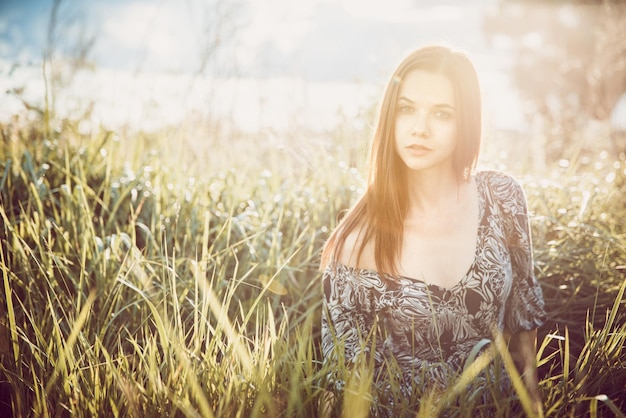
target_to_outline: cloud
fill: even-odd
[[[49,10],[42,2],[23,2],[9,1],[1,5],[0,10],[0,57],[6,58],[15,62],[26,63],[35,61],[41,59],[41,53],[45,45],[47,21]]]
[[[272,72],[276,75],[298,76],[311,80],[321,81],[342,80],[362,80],[370,82],[379,82],[387,77],[393,66],[410,50],[425,43],[444,42],[466,49],[478,48],[483,45],[479,23],[481,8],[468,9],[453,5],[439,4],[416,4],[407,0],[391,0],[383,2],[348,0],[308,0],[306,10],[299,12],[280,8],[265,22],[265,28],[259,22],[252,37],[256,42],[251,43],[244,61],[252,76]],[[293,24],[300,30],[289,31]],[[288,42],[287,48],[280,42]],[[255,16],[264,16],[262,11]],[[280,20],[288,23],[277,24]]]
[[[208,56],[212,59],[217,57],[219,48],[223,49],[231,43],[232,34],[239,16],[236,3],[230,1],[208,0],[188,0],[184,2],[151,2],[144,0],[132,1],[109,4],[99,3],[102,36],[98,43],[98,60],[106,66],[116,68],[132,68],[136,70],[164,71],[169,72],[193,72],[201,69]]]
[[[98,59],[107,66],[177,72],[191,69],[198,65],[198,16],[188,7],[190,3],[134,1],[109,5],[99,5],[104,17],[101,26],[101,38],[98,43]]]
[[[394,23],[407,22],[415,23],[434,22],[444,22],[457,21],[463,18],[463,9],[457,5],[441,3],[427,4],[420,4],[410,0],[387,0],[383,2],[371,0],[341,0],[339,3],[344,10],[352,17],[358,19],[371,19],[383,22],[390,22]]]
[[[303,0],[295,2],[288,0],[253,0],[247,3],[247,13],[248,17],[245,28],[241,31],[240,38],[245,48],[253,49],[269,43],[275,46],[280,52],[287,53],[293,52],[307,32],[311,30],[313,24],[312,20],[316,7],[320,0]]]

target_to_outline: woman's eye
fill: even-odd
[[[434,114],[435,117],[439,119],[448,119],[452,118],[452,114],[450,112],[444,111],[436,111]]]
[[[413,108],[409,106],[401,106],[399,109],[400,112],[403,113],[411,113],[413,112]]]

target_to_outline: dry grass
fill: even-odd
[[[344,133],[345,137],[328,139],[291,137],[277,144],[262,137],[234,138],[233,142],[212,140],[209,147],[172,147],[167,135],[120,138],[106,131],[83,135],[67,120],[47,138],[36,124],[3,126],[0,147],[0,345],[0,392],[17,416],[174,416],[235,417],[318,416],[324,370],[318,349],[321,291],[317,266],[320,249],[339,212],[349,206],[364,184],[358,170],[332,156],[345,155],[347,160],[361,161],[365,147],[354,143],[363,133]],[[550,320],[541,331],[539,361],[547,416],[623,416],[626,371],[624,298],[626,254],[623,195],[626,191],[625,158],[607,163],[601,169],[561,172],[549,183],[536,173],[523,178],[531,207],[537,272],[545,292]],[[443,395],[448,404],[422,402],[421,416],[445,407],[451,416],[513,416],[523,410],[525,396],[522,390],[505,396],[487,396],[491,403],[479,403],[467,390],[477,369]],[[370,410],[366,400],[375,395],[365,379],[356,379],[345,394],[346,416]]]

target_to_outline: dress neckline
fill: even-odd
[[[365,275],[374,275],[378,277],[389,277],[414,283],[418,283],[428,288],[438,288],[442,293],[454,291],[464,283],[475,263],[474,261],[469,269],[461,279],[450,288],[445,287],[434,283],[430,283],[422,279],[399,275],[382,274],[376,270],[367,268],[349,266],[337,261],[335,265],[352,273],[356,276],[362,276],[358,273],[365,273]]]
[[[485,195],[483,177],[480,172],[473,176],[476,183],[478,208],[478,222],[476,236],[474,255],[473,259],[466,272],[455,284],[448,288],[434,283],[430,283],[425,280],[401,275],[396,275],[382,274],[376,270],[368,268],[349,266],[337,261],[333,264],[344,268],[355,273],[359,272],[364,273],[374,274],[379,277],[388,277],[410,281],[411,282],[420,283],[429,288],[436,288],[440,290],[444,293],[451,292],[462,286],[470,276],[478,259],[478,254],[480,250],[481,232],[482,221],[485,213]]]

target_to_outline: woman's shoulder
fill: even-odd
[[[523,188],[520,182],[513,176],[505,172],[493,170],[485,170],[476,172],[475,175],[476,179],[484,184],[490,193],[495,194],[495,195],[506,200],[511,199],[518,200],[524,198]]]
[[[525,213],[527,205],[525,193],[521,184],[516,178],[509,174],[500,171],[490,170],[476,172],[476,178],[484,184],[483,192],[487,199],[495,203],[506,213],[515,215],[521,213]]]
[[[480,170],[475,173],[476,178],[478,178],[484,181],[491,183],[501,183],[518,184],[519,186],[519,181],[512,175],[502,171],[494,170]]]
[[[357,268],[375,269],[374,248],[373,242],[367,235],[367,229],[365,225],[361,224],[348,233],[338,254],[338,262],[346,266],[351,266]]]

